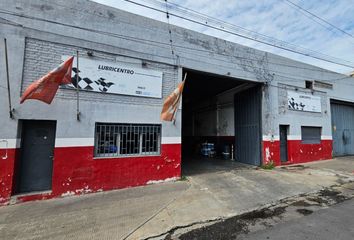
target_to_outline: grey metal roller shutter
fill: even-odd
[[[235,156],[237,161],[248,164],[260,166],[261,162],[261,95],[261,88],[258,86],[249,89],[235,95],[235,102],[234,106],[235,116]]]
[[[332,125],[333,147],[333,156],[339,156],[354,155],[354,104],[346,103],[345,102],[331,101],[331,109]]]

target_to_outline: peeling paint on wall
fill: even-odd
[[[68,191],[66,192],[62,194],[61,193],[61,197],[63,197],[74,196],[75,194],[75,192],[73,191]]]
[[[27,195],[17,197],[13,203],[49,199],[57,197],[63,197],[124,188],[177,180],[180,176],[181,172],[180,160],[181,161],[181,144],[162,144],[161,149],[161,156],[152,156],[121,158],[94,159],[92,146],[84,147],[65,147],[55,148],[54,153],[52,187],[52,191],[41,194]],[[7,170],[0,172],[0,205],[5,205],[9,204],[10,199],[13,187],[14,159],[14,151],[9,151],[9,158],[5,161],[0,159],[0,168]]]
[[[309,162],[319,160],[332,159],[332,140],[321,140],[321,144],[302,144],[301,140],[288,140],[287,144],[288,146],[288,162],[282,163],[280,159],[280,142],[281,141],[277,140],[273,142],[269,141],[263,141],[263,164],[267,163],[269,160],[273,160],[276,166],[284,164],[293,164]]]
[[[163,180],[151,180],[146,183],[148,185],[162,183],[168,182],[175,181],[179,178],[175,177],[171,177],[173,178],[167,178]]]
[[[266,147],[265,152],[265,160],[264,164],[268,164],[270,162],[271,158],[270,150],[269,147]]]

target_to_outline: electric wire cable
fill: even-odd
[[[62,25],[72,27],[78,28],[84,30],[98,33],[107,35],[107,32],[101,32],[103,31],[89,29],[63,23],[61,23],[44,19],[34,18],[35,17],[30,17],[32,19],[44,21]],[[287,76],[283,76],[278,74],[277,75],[282,77],[299,81],[310,80],[310,79],[304,77],[303,79],[293,78]],[[264,68],[252,66],[239,63],[234,63],[234,64],[247,67],[249,68],[258,69],[262,69]],[[351,77],[347,76],[349,77],[337,78],[338,79],[322,80],[320,81],[327,81],[329,82],[337,80],[345,79],[349,79]],[[286,74],[286,73],[273,70],[269,70],[272,72],[276,72]],[[116,34],[112,33],[108,33],[109,36],[116,36]],[[129,38],[125,38],[125,39],[133,41],[137,39],[132,39],[128,37]],[[19,15],[22,17],[28,17],[24,15],[18,14],[15,15]],[[156,55],[155,56],[159,57],[163,57],[167,58],[164,56],[160,56]],[[237,56],[233,56],[227,55],[228,56],[238,58]],[[254,61],[259,61],[259,59],[254,59]],[[124,39],[124,38],[121,34],[120,37]],[[228,62],[229,63],[228,61],[224,61],[224,62]],[[308,69],[311,70],[315,70],[313,69]],[[241,69],[239,70],[243,70],[245,69]],[[315,79],[313,80],[317,80],[319,79]],[[292,67],[291,64],[290,67]],[[143,43],[145,42],[140,42]],[[157,46],[160,47],[162,46]],[[189,59],[192,60],[194,59]],[[219,65],[222,66],[224,65]]]
[[[313,19],[317,19],[340,32],[354,39],[354,35],[336,26],[330,22],[322,18],[306,9],[295,3],[289,0],[282,0],[286,2],[287,2],[290,7],[291,5],[294,9],[298,9],[297,10],[310,18],[309,16],[312,16],[312,19],[316,22],[319,23]],[[305,14],[306,13],[308,14]]]
[[[104,18],[113,23],[123,23],[127,24],[132,25],[131,22],[124,21],[120,19],[117,21],[112,20],[110,17],[100,14],[94,13],[96,12],[91,12],[85,11],[85,13],[102,18]],[[280,63],[277,63],[269,61],[269,63],[277,65],[292,67],[296,68],[305,69],[312,71],[331,72],[330,70],[324,69],[316,69],[303,67],[292,65]],[[174,44],[177,48],[182,48],[194,51],[204,52],[208,52],[209,53],[214,54],[215,52],[205,49],[200,49],[183,46]],[[73,10],[76,13],[77,9],[66,5],[62,5],[57,3],[58,2],[47,2],[67,9]],[[258,59],[255,59],[238,56],[234,56],[241,59],[249,59],[254,61],[258,61]],[[141,40],[158,43],[161,44],[167,44],[165,43],[152,40],[140,39]],[[228,54],[218,53],[218,55],[228,56],[232,56]],[[169,2],[170,5],[176,5],[175,3]],[[248,53],[248,54],[252,55],[256,55],[253,53]],[[123,35],[127,37],[129,36]],[[194,10],[189,10],[192,11]]]
[[[351,68],[353,68],[354,64],[350,61],[341,59],[312,50],[297,46],[293,44],[280,40],[252,31],[240,27],[235,25],[209,16],[209,21],[202,22],[183,16],[170,12],[170,16],[173,16],[187,21],[217,30],[250,40],[254,41],[270,46],[284,50],[302,55],[324,61],[340,65]],[[163,10],[130,0],[124,0],[124,1],[159,12],[163,12]],[[227,28],[221,24],[228,24],[228,25],[238,29],[240,31],[244,32],[241,34],[235,31],[227,30]],[[209,24],[211,20],[217,21],[222,25],[220,26],[213,26]],[[180,8],[186,9],[190,11],[190,9],[181,7],[180,5],[174,4],[175,8],[173,10]],[[149,0],[151,1],[158,2],[155,0]],[[191,10],[199,14],[201,14],[193,10]]]
[[[330,70],[322,69],[316,69],[303,67],[286,64],[270,62],[269,60],[269,63],[277,65],[286,66],[295,68],[300,69],[306,69],[311,71],[330,72],[332,72]],[[134,37],[130,37],[126,35],[122,35],[116,34],[115,35],[119,36],[124,39],[124,37],[139,40],[161,44],[166,45],[166,43],[157,41],[151,40],[142,39]],[[188,49],[190,50],[202,52],[208,52],[212,54],[216,53],[212,51],[211,51],[193,48],[187,47],[185,46],[175,45],[175,47]],[[259,61],[259,59],[255,59],[238,56],[233,56],[228,54],[218,53],[220,55],[229,56],[238,58],[243,59],[249,59],[253,61]],[[92,13],[90,13],[86,11],[86,13],[100,17],[106,18],[110,20],[109,18],[98,14]],[[56,3],[52,3],[54,4],[69,9],[76,11],[76,9],[62,5]],[[88,31],[96,31],[97,33],[97,30],[89,29],[85,29]],[[72,25],[70,26],[74,27],[79,28],[79,27]],[[48,21],[45,19],[40,19],[43,21]],[[58,24],[63,25],[62,23],[56,22]],[[130,24],[132,23],[125,22],[123,23]],[[21,14],[24,18],[26,16],[22,14]],[[110,34],[115,34],[113,33],[108,33]],[[256,54],[248,53],[254,55]],[[38,18],[35,19],[39,20]],[[124,21],[119,20],[122,22]]]

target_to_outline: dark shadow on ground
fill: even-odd
[[[182,176],[190,176],[202,174],[212,173],[220,171],[230,171],[244,169],[251,169],[255,167],[256,166],[248,165],[239,162],[228,160],[218,157],[213,158],[203,157],[186,157],[188,158],[183,158],[182,165]]]

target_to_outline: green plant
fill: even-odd
[[[270,170],[274,169],[275,165],[273,160],[268,161],[265,165],[264,163],[261,167],[261,168],[266,170]]]
[[[181,181],[187,181],[188,180],[186,176],[180,176],[182,177],[178,180]]]

